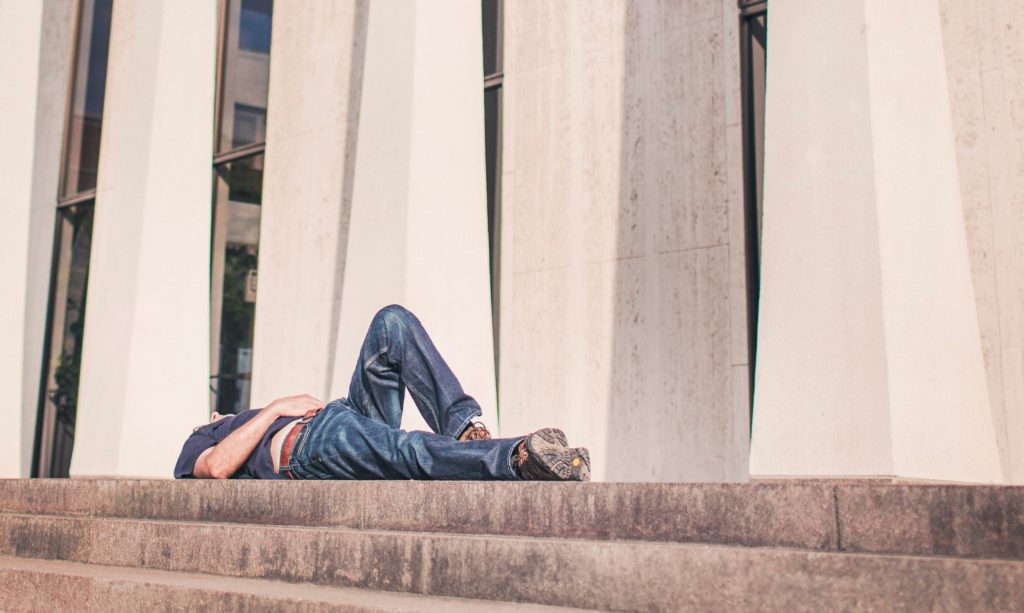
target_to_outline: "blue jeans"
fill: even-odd
[[[403,307],[392,305],[380,310],[372,320],[350,384],[349,397],[331,401],[298,433],[288,465],[281,467],[301,479],[434,479],[457,480],[514,480],[520,478],[511,465],[512,451],[522,438],[458,442],[455,438],[481,411],[477,402],[465,392],[416,317]],[[404,396],[408,388],[418,409],[433,432],[407,432],[400,429]]]

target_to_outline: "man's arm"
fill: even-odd
[[[204,451],[198,458],[192,473],[195,478],[227,479],[234,474],[251,454],[276,419],[287,416],[301,417],[309,410],[323,408],[323,402],[308,395],[298,395],[275,400],[252,419],[233,432],[218,444]]]

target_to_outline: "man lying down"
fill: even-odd
[[[214,412],[211,423],[196,428],[183,447],[174,471],[174,478],[299,479],[539,480],[582,481],[590,480],[590,458],[587,448],[570,448],[561,429],[545,428],[524,436],[494,440],[483,423],[473,420],[482,414],[479,404],[465,392],[416,317],[405,309],[394,304],[379,311],[372,320],[351,381],[348,396],[326,404],[306,394],[278,399],[263,408],[224,417]],[[432,432],[407,432],[400,429],[405,389],[412,393],[413,400]]]

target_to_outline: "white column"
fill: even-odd
[[[73,5],[65,1],[28,2],[0,0],[0,36],[4,50],[0,58],[0,160],[0,182],[5,196],[0,200],[0,244],[4,245],[4,257],[0,264],[0,345],[0,387],[7,399],[0,407],[0,417],[7,426],[0,433],[0,477],[26,477],[30,474],[38,403],[55,211],[57,202],[62,136],[68,84]]]
[[[938,9],[935,0],[858,0],[774,0],[771,7],[771,43],[767,79],[763,261],[751,466],[751,476],[870,476],[976,482],[1002,482],[990,412],[961,206]]]
[[[484,160],[482,51],[479,2],[449,0],[424,6],[392,1],[373,2],[370,8],[351,213],[331,395],[345,395],[361,341],[375,310],[392,303],[401,303],[418,315],[469,394],[479,401],[490,424],[496,424],[495,389],[491,324]],[[405,427],[427,428],[413,409],[406,411]]]
[[[71,466],[72,475],[170,476],[182,443],[194,427],[208,419],[209,274],[216,21],[216,3],[186,3],[163,0],[118,0],[114,5],[86,317],[75,446]]]
[[[260,407],[281,396],[306,392],[326,400],[331,388],[332,366],[344,270],[355,151],[367,9],[366,2],[319,3],[279,1],[275,3],[268,103],[267,143],[263,189],[251,407]]]

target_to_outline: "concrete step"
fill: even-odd
[[[582,611],[578,609],[406,594],[201,574],[93,565],[62,561],[27,559],[0,555],[0,610],[7,612],[64,611],[130,613],[146,610],[231,611],[273,611],[291,613],[319,613],[329,611],[352,613],[374,612],[475,613],[481,611],[547,613]]]
[[[940,557],[837,553],[778,548],[759,548],[654,542],[563,539],[240,524],[4,514],[0,516],[0,554],[113,566],[214,574],[375,590],[600,609],[651,611],[747,609],[761,610],[862,609],[895,610],[1019,610],[1024,602],[1024,561]]]
[[[807,481],[743,484],[590,483],[586,484],[425,482],[297,482],[123,480],[0,480],[0,511],[22,513],[353,528],[594,539],[621,539],[809,549],[813,550],[1024,559],[1024,487],[930,485],[899,485],[869,482]]]

